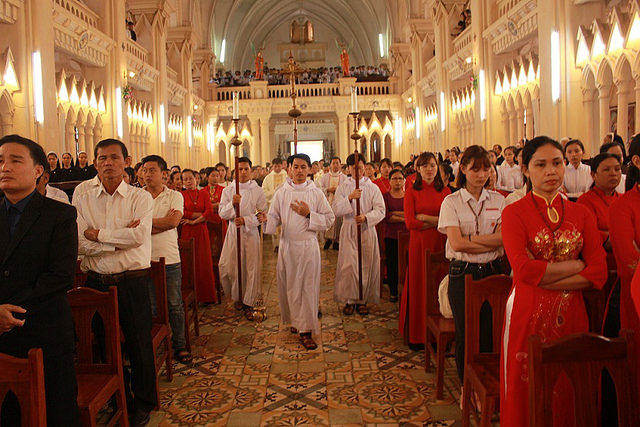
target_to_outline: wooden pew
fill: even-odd
[[[187,240],[181,239],[178,241],[181,260],[182,278],[182,296],[185,313],[185,327],[186,349],[191,352],[190,324],[193,320],[195,336],[199,336],[199,327],[198,306],[196,297],[195,282],[196,273],[195,260],[195,245],[193,239]]]
[[[164,362],[166,369],[166,375],[167,381],[171,382],[173,378],[171,330],[169,321],[167,295],[166,273],[165,264],[165,258],[161,257],[158,262],[152,261],[149,271],[150,277],[153,281],[155,289],[156,313],[152,321],[152,339],[154,354],[156,373],[156,389],[159,390],[158,380],[160,369]],[[164,355],[160,354],[158,350],[162,346],[164,346]]]
[[[43,360],[42,350],[38,348],[33,348],[29,350],[27,359],[18,358],[0,353],[0,414],[1,416],[2,405],[8,392],[12,392],[16,396],[20,409],[20,420],[22,426],[33,427],[43,427],[47,426]]]

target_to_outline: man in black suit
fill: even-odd
[[[75,208],[42,196],[36,189],[37,180],[42,176],[47,159],[41,146],[32,141],[17,135],[9,135],[0,139],[0,189],[5,193],[0,202],[0,352],[25,359],[30,348],[43,348],[47,420],[49,426],[71,426],[80,424],[77,403],[77,385],[74,364],[74,332],[71,312],[65,292],[73,286],[78,244]],[[14,397],[4,401],[0,425],[15,425],[20,416]]]

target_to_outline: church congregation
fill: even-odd
[[[636,0],[571,1],[537,0],[298,0],[188,0],[105,2],[94,0],[54,0],[44,9],[34,0],[0,1],[0,121],[0,426],[290,425],[557,426],[634,426],[640,424],[640,82],[640,2]]]

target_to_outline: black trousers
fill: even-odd
[[[455,357],[457,370],[461,383],[464,377],[465,339],[465,275],[471,274],[474,280],[478,280],[491,275],[500,274],[501,270],[501,264],[499,259],[481,268],[473,264],[462,261],[454,260],[450,263],[448,296],[454,319],[455,329]],[[480,352],[491,352],[493,340],[492,333],[492,315],[490,306],[486,303],[481,307],[480,320]]]
[[[41,348],[43,353],[46,407],[47,413],[47,425],[52,426],[80,426],[80,418],[77,403],[77,384],[74,360],[74,332],[70,309],[66,299],[66,295],[62,295],[57,300],[31,317],[27,317],[24,326],[15,328],[9,332],[0,335],[0,352],[16,357],[27,358],[30,348]],[[20,408],[17,400],[13,394],[8,394],[4,402],[0,402],[2,415],[0,419],[0,426],[21,426]]]
[[[157,404],[155,365],[151,333],[152,323],[149,290],[149,276],[125,280],[116,284],[118,291],[118,299],[120,327],[124,336],[125,341],[124,348],[129,358],[131,369],[131,389],[125,376],[125,389],[128,395],[127,400],[130,407],[133,402],[132,410],[151,411]],[[86,286],[102,291],[108,291],[108,286],[91,277],[86,281]],[[129,389],[133,393],[132,397]]]
[[[398,296],[398,239],[385,238],[385,250],[386,260],[387,278],[387,282],[389,286],[391,296]]]

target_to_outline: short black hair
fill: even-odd
[[[195,178],[197,172],[196,171],[191,169],[186,168],[182,170],[181,174],[183,175],[185,173],[191,173],[194,177]]]
[[[528,167],[532,157],[539,148],[546,145],[550,145],[560,151],[564,159],[564,150],[561,144],[555,140],[549,137],[545,136],[537,136],[529,141],[525,146],[522,151],[522,164]]]
[[[393,163],[390,158],[383,158],[380,163],[380,166],[386,163],[389,167],[393,168]]]
[[[222,162],[218,162],[215,166],[217,169],[220,166],[224,167],[226,170],[227,166]]]
[[[297,154],[292,155],[288,158],[288,162],[290,159],[290,163],[287,164],[292,166],[294,159],[300,159],[305,161],[308,165],[311,168],[312,164],[309,156],[303,153],[299,153]],[[313,162],[316,163],[318,162]]]
[[[331,157],[330,162],[332,162],[332,161],[337,159],[340,163],[341,162],[341,158],[337,156],[333,156],[335,157]]]
[[[346,161],[347,166],[353,166],[356,164],[356,160],[355,153],[351,153],[347,158]],[[366,161],[363,154],[362,153],[358,153],[358,159],[365,165]]]
[[[128,158],[128,151],[126,145],[122,141],[115,139],[111,138],[107,138],[100,141],[94,148],[94,158],[98,158],[98,150],[101,148],[105,148],[109,146],[118,145],[121,149],[124,159]]]
[[[590,162],[590,166],[591,170],[592,173],[596,173],[599,166],[603,161],[610,158],[614,158],[621,164],[622,164],[622,160],[619,155],[605,152],[606,153],[600,153],[592,158]]]
[[[238,159],[238,164],[241,163],[248,163],[250,168],[252,167],[252,163],[250,159],[247,157],[243,156]]]
[[[283,162],[283,160],[282,159],[278,157],[279,158],[274,158],[272,161],[272,163],[273,165],[278,164],[282,164]]]
[[[179,172],[180,171],[182,170],[180,166],[178,165],[174,165],[169,169],[177,168]]]
[[[49,167],[47,157],[43,149],[40,145],[33,141],[29,139],[16,134],[13,134],[4,136],[0,140],[0,147],[6,143],[15,143],[23,146],[27,148],[29,152],[30,156],[33,161],[34,165],[41,165],[45,170]]]
[[[583,143],[579,140],[577,139],[571,139],[566,143],[564,147],[564,152],[566,156],[566,154],[567,148],[571,145],[578,145],[583,152],[585,151]]]
[[[167,166],[166,162],[161,156],[157,155],[148,155],[148,156],[142,158],[141,164],[144,164],[148,162],[156,162],[161,170],[166,170]]]

